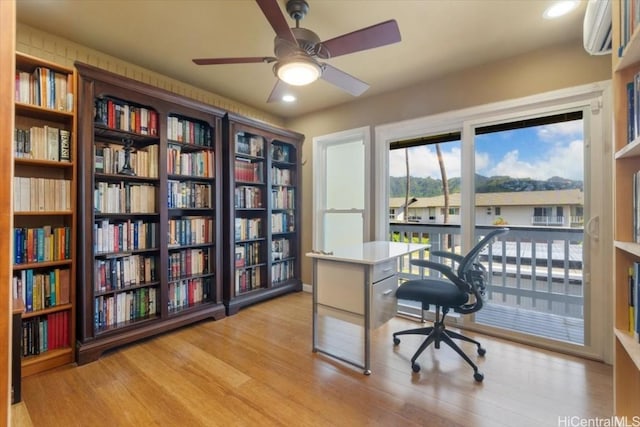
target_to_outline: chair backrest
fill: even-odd
[[[487,275],[486,269],[478,260],[480,253],[498,236],[509,232],[509,228],[500,228],[490,232],[473,247],[463,258],[458,265],[457,276],[464,282],[470,286],[469,293],[472,293],[475,297],[466,304],[455,309],[455,311],[465,314],[477,311],[482,307],[483,303],[484,289],[486,285]]]

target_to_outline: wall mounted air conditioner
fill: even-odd
[[[585,50],[592,55],[601,55],[611,53],[612,37],[611,0],[589,0],[586,10],[583,25],[583,41]]]

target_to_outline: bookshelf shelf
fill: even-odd
[[[629,143],[621,149],[615,153],[615,160],[627,159],[636,157],[640,156],[640,138],[636,138],[636,139]]]
[[[614,333],[616,338],[625,350],[626,354],[629,358],[635,365],[640,372],[640,347],[634,337],[630,335],[627,330],[621,330],[614,327]]]
[[[297,226],[300,222],[301,169],[300,171],[302,135],[228,113],[224,120],[225,152],[225,198],[228,202],[225,212],[224,238],[225,244],[224,258],[225,274],[224,300],[228,315],[235,314],[242,307],[290,292],[302,290],[300,259],[301,238]],[[291,230],[281,230],[282,222],[289,222]],[[281,255],[286,245],[287,256]],[[284,177],[290,181],[285,183],[281,181]],[[285,199],[289,204],[284,207]]]
[[[28,356],[23,358],[22,367],[22,376],[24,377],[36,374],[45,370],[51,369],[71,363],[74,361],[74,352],[72,347],[66,347],[47,351],[48,352],[35,356]]]
[[[636,98],[640,96],[640,89],[637,76],[640,76],[640,25],[629,12],[630,0],[620,2],[612,2],[613,44],[612,65],[613,73],[612,77],[614,106],[614,144],[615,150],[613,166],[615,183],[614,192],[614,353],[614,411],[616,416],[630,416],[637,415],[637,403],[640,399],[640,342],[634,332],[637,327],[635,318],[640,310],[637,295],[634,296],[635,308],[631,308],[630,287],[634,285],[635,267],[640,260],[640,243],[636,234],[638,201],[634,201],[634,191],[636,175],[640,169],[640,138],[637,137],[640,112],[637,108],[637,99],[632,103],[630,93]],[[624,46],[622,55],[619,59],[617,53],[621,50],[620,46]],[[623,40],[624,35],[630,32],[629,40]],[[634,137],[629,135],[633,129]],[[635,29],[628,32],[627,28]]]
[[[221,203],[221,184],[216,178],[221,167],[221,122],[223,113],[215,108],[145,84],[84,64],[76,63],[79,79],[79,110],[94,113],[79,116],[79,135],[86,143],[80,148],[78,165],[81,201],[79,208],[79,246],[83,248],[79,263],[79,329],[77,360],[80,365],[96,359],[106,350],[208,318],[219,319],[225,316],[221,285],[221,216],[216,207]]]
[[[13,206],[14,233],[12,237],[14,258],[12,286],[14,298],[22,300],[26,309],[22,315],[21,328],[23,349],[22,376],[28,376],[69,363],[74,361],[75,338],[76,204],[76,125],[75,86],[76,76],[74,70],[51,62],[16,52],[16,83],[14,151]]]

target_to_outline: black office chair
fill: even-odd
[[[399,345],[400,339],[396,336],[412,334],[426,335],[427,337],[412,357],[411,362],[413,372],[420,372],[420,366],[416,361],[419,356],[432,342],[436,349],[440,348],[440,343],[444,342],[459,354],[474,370],[474,379],[479,382],[483,381],[484,375],[480,373],[476,365],[451,338],[459,339],[475,344],[479,355],[483,357],[486,351],[479,342],[453,331],[445,329],[445,317],[449,310],[463,314],[473,313],[481,309],[483,304],[483,296],[486,284],[487,274],[485,267],[477,260],[483,249],[491,243],[494,238],[508,232],[509,228],[500,228],[490,232],[464,256],[447,252],[431,251],[431,255],[450,259],[454,265],[450,266],[426,260],[411,260],[411,264],[438,271],[442,274],[445,278],[427,277],[417,280],[409,280],[400,285],[396,292],[396,298],[420,302],[423,310],[428,310],[430,305],[436,305],[436,316],[433,326],[400,331],[393,334],[394,345]]]

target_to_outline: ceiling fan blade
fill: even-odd
[[[354,96],[358,96],[365,92],[370,86],[366,83],[328,64],[323,64],[323,72],[321,78]]]
[[[267,103],[278,102],[282,101],[283,96],[290,91],[290,86],[286,83],[280,80],[281,79],[276,79],[276,83],[273,88],[271,93],[268,98]]]
[[[274,30],[277,36],[290,42],[297,46],[297,42],[286,19],[279,6],[277,0],[256,0],[263,13]]]
[[[272,62],[277,59],[273,57],[236,57],[234,58],[203,58],[193,59],[193,62],[198,65],[230,64],[253,63],[267,63]]]
[[[401,37],[397,22],[393,19],[368,27],[322,42],[322,45],[328,50],[330,58],[391,44],[401,41]]]

